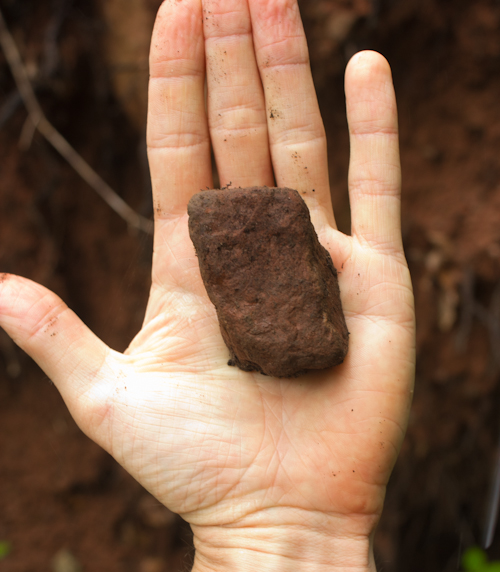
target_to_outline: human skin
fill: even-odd
[[[413,296],[400,233],[400,171],[396,106],[389,65],[375,52],[358,52],[346,69],[346,97],[351,146],[349,184],[352,219],[352,237],[336,231],[330,195],[325,135],[310,71],[307,48],[296,0],[166,0],[160,8],[152,41],[148,141],[155,210],[155,227],[152,287],[143,327],[124,354],[113,351],[97,338],[57,296],[41,286],[15,275],[0,275],[0,325],[51,377],[81,429],[115,458],[158,499],[190,523],[195,537],[195,571],[375,571],[372,547],[373,534],[382,511],[386,486],[404,436],[413,390],[415,354]],[[212,185],[210,146],[215,155],[221,183],[244,187],[263,185],[296,188],[307,203],[320,240],[338,268],[342,301],[350,336],[349,354],[341,366],[295,379],[275,379],[227,367],[228,353],[218,329],[215,311],[206,294],[188,231],[186,206],[192,194]],[[209,97],[205,106],[205,70]]]

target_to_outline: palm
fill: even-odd
[[[203,288],[193,248],[188,238],[186,216],[172,226],[181,236],[166,241],[181,246],[170,254],[178,272],[157,276],[144,329],[130,347],[128,363],[139,365],[136,376],[127,376],[127,402],[142,404],[143,412],[135,416],[133,435],[142,455],[132,455],[125,442],[131,434],[122,428],[130,423],[130,414],[124,406],[123,417],[113,421],[120,426],[109,433],[122,436],[110,448],[127,452],[119,460],[163,501],[194,524],[222,524],[272,506],[294,507],[309,511],[325,511],[345,515],[365,513],[369,521],[381,511],[385,486],[403,435],[410,388],[399,382],[411,372],[410,354],[401,360],[402,351],[411,343],[412,329],[411,292],[403,260],[389,261],[334,230],[324,233],[323,244],[331,243],[336,265],[341,271],[344,308],[352,336],[349,357],[341,367],[291,380],[276,380],[227,368],[228,351],[220,337],[215,311]],[[154,421],[164,415],[170,421],[144,459],[144,443]],[[163,294],[175,277],[177,293]],[[149,475],[143,474],[143,465],[148,466]],[[177,467],[185,467],[180,478]],[[129,463],[134,457],[140,464]],[[160,486],[157,475],[163,475]]]
[[[305,43],[295,0],[238,0],[205,0],[204,31],[198,0],[165,1],[160,12],[152,47],[149,136],[156,219],[153,283],[144,326],[124,356],[110,351],[52,296],[39,287],[14,278],[2,282],[1,325],[40,363],[58,386],[81,428],[105,448],[159,499],[196,526],[250,522],[264,514],[272,523],[274,509],[363,517],[361,531],[368,534],[381,511],[385,487],[403,437],[411,395],[413,360],[413,314],[411,286],[402,250],[399,228],[399,170],[395,108],[388,67],[379,55],[367,54],[351,70],[346,83],[352,146],[350,179],[353,237],[335,231],[329,191],[324,133],[304,52]],[[351,337],[348,357],[342,366],[291,380],[277,380],[227,367],[228,352],[219,332],[215,311],[206,294],[187,229],[186,203],[194,192],[211,185],[210,140],[213,145],[221,181],[235,186],[274,185],[296,187],[304,196],[322,244],[328,248],[339,271],[343,305]],[[208,63],[208,115],[206,119],[203,87],[205,59]],[[54,350],[50,333],[65,333]],[[267,122],[269,106],[281,109]]]

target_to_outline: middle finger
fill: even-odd
[[[209,128],[221,186],[246,187],[261,185],[274,186],[274,178],[270,155],[265,102],[262,85],[255,57],[252,35],[251,20],[247,0],[203,0],[203,19],[206,48]]]

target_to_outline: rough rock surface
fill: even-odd
[[[274,377],[294,377],[307,371],[328,368],[342,363],[348,350],[348,333],[342,309],[336,271],[329,254],[320,244],[310,219],[309,210],[297,191],[284,188],[253,187],[255,188],[203,191],[193,196],[188,206],[190,234],[198,256],[201,273],[207,292],[217,311],[222,336],[231,353],[230,363],[246,371],[257,371]]]

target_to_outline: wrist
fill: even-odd
[[[209,527],[192,526],[196,551],[193,572],[292,572],[376,572],[371,539],[371,535],[360,531],[365,529],[366,522],[359,523],[352,519],[347,527],[337,518],[324,515],[312,515],[308,514],[301,519],[270,525],[268,519],[263,520],[257,517],[243,526]],[[374,524],[368,528],[373,530]]]

